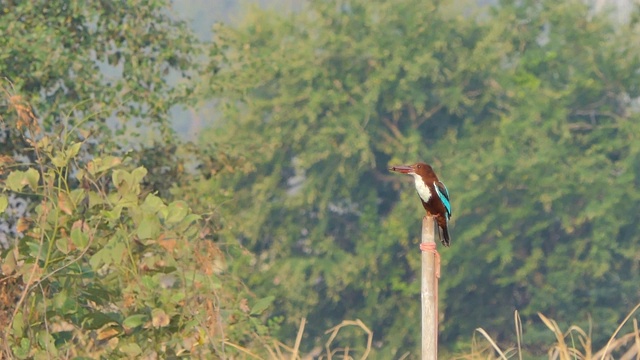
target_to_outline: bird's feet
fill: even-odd
[[[429,252],[434,254],[435,256],[435,266],[436,276],[439,280],[440,276],[440,256],[437,250],[435,242],[423,242],[425,243],[420,243],[420,250],[423,252]]]

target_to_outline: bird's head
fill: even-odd
[[[435,176],[434,172],[431,166],[425,163],[417,163],[412,165],[407,165],[393,166],[389,168],[389,170],[405,174],[414,175],[419,175],[426,179]]]

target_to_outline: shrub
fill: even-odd
[[[7,358],[137,357],[212,356],[230,354],[261,346],[269,332],[260,314],[270,305],[272,298],[254,300],[241,283],[225,274],[224,255],[211,237],[213,230],[205,217],[193,213],[184,201],[167,202],[142,185],[148,170],[135,165],[131,158],[112,156],[90,156],[84,150],[86,143],[75,129],[62,129],[60,134],[47,134],[41,130],[33,112],[12,106],[18,113],[17,122],[8,125],[20,129],[35,160],[24,163],[9,157],[3,157],[0,164],[0,216],[10,208],[10,198],[29,199],[27,210],[17,222],[12,245],[2,252],[2,274],[0,281],[0,334],[4,340],[2,350]]]

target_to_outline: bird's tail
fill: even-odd
[[[440,239],[442,243],[445,247],[449,247],[450,245],[450,236],[448,226],[448,221],[446,218],[438,217],[438,224],[439,226],[442,230],[442,236],[440,236]]]
[[[449,247],[450,245],[450,236],[448,228],[448,224],[442,229],[443,231],[443,237],[441,240],[442,244],[446,247]]]

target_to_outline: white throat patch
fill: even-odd
[[[430,190],[428,186],[423,182],[422,178],[418,174],[412,173],[411,174],[414,178],[415,185],[417,192],[420,197],[426,204],[432,195]]]

